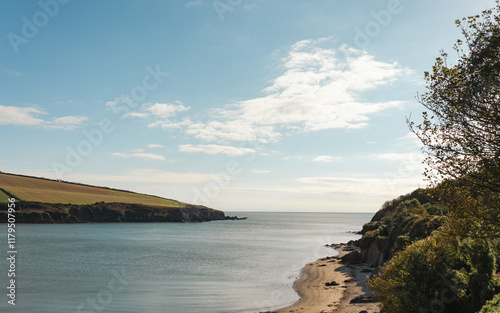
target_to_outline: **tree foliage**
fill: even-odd
[[[467,183],[500,193],[500,115],[500,5],[497,0],[497,6],[493,9],[485,11],[481,14],[457,20],[456,24],[461,28],[464,39],[458,39],[454,47],[458,55],[457,65],[448,65],[449,54],[442,51],[430,73],[426,71],[427,92],[419,97],[419,101],[428,111],[423,113],[423,123],[416,125],[409,120],[410,127],[420,139],[428,156],[426,162],[429,167],[425,174],[433,181],[438,183],[443,179],[467,179]]]
[[[468,233],[484,236],[500,235],[500,146],[500,1],[497,0],[495,8],[483,11],[481,15],[470,16],[456,21],[457,26],[461,28],[463,39],[458,39],[454,47],[459,59],[455,65],[448,65],[449,54],[442,51],[430,73],[426,71],[427,92],[419,97],[419,102],[428,110],[423,113],[423,122],[417,126],[413,121],[408,120],[410,128],[423,143],[423,151],[427,154],[425,174],[436,188],[437,194],[450,208],[450,223],[455,224],[456,228],[448,228],[458,234],[466,235]]]
[[[499,292],[500,280],[498,260],[500,256],[500,0],[496,0],[495,8],[456,21],[457,26],[461,29],[463,38],[458,40],[453,48],[457,54],[457,60],[454,65],[449,65],[450,56],[442,50],[430,72],[426,72],[427,91],[417,99],[427,109],[423,114],[423,122],[417,125],[408,118],[409,127],[423,143],[423,151],[427,154],[425,174],[431,183],[428,193],[434,199],[439,199],[448,209],[446,222],[428,238],[415,242],[396,252],[379,274],[369,281],[376,296],[383,304],[385,312],[456,312],[471,313],[478,312],[484,306],[484,312],[494,312],[498,310],[499,297],[485,304]],[[389,236],[389,228],[380,228],[380,222],[370,224],[373,229],[365,233]],[[383,213],[390,213],[393,220],[403,216],[389,206]]]

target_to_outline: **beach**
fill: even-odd
[[[324,258],[308,264],[303,268],[299,279],[295,282],[293,286],[300,298],[297,302],[290,306],[277,310],[271,312],[274,313],[328,313],[332,312],[339,313],[369,313],[380,312],[379,303],[375,302],[371,299],[372,294],[366,284],[367,279],[374,269],[369,267],[365,264],[346,264],[340,262],[342,257],[357,248],[343,244],[334,247],[340,253],[336,256]]]

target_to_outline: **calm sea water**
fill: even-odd
[[[17,291],[16,306],[7,305],[7,293],[0,297],[0,312],[152,312],[185,313],[189,312],[218,313],[236,313],[265,311],[291,304],[299,298],[291,287],[304,265],[321,257],[337,254],[334,250],[323,246],[327,244],[345,242],[360,236],[347,232],[360,230],[363,224],[370,220],[371,214],[308,213],[236,213],[240,216],[249,216],[247,221],[220,221],[188,224],[162,223],[91,224],[55,225],[17,225],[17,246],[16,277]],[[7,226],[3,224],[0,228],[0,255],[4,254],[0,261],[0,285],[5,292],[8,286],[7,235]]]

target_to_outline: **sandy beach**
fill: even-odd
[[[302,271],[299,279],[295,282],[293,287],[298,294],[300,298],[295,304],[278,310],[272,311],[272,313],[328,313],[332,312],[339,313],[369,313],[380,312],[379,304],[369,299],[372,295],[366,284],[367,279],[373,269],[364,264],[350,265],[340,263],[340,258],[350,252],[354,247],[343,245],[338,245],[334,247],[339,253],[337,256],[329,257],[307,264]]]

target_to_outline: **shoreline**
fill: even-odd
[[[261,313],[359,313],[361,312],[372,313],[380,312],[379,303],[371,300],[372,294],[366,283],[368,276],[375,270],[364,264],[349,264],[342,262],[341,258],[354,250],[358,250],[359,248],[346,244],[332,245],[339,255],[323,258],[308,264],[301,270],[300,277],[294,282],[293,287],[300,298],[297,302],[289,306],[272,311],[262,312]]]

